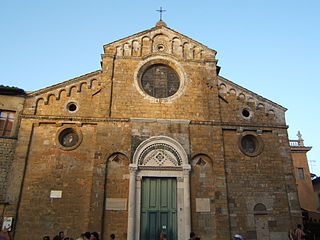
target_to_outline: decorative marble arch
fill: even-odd
[[[137,148],[133,156],[133,162],[132,166],[134,166],[138,168],[146,166],[151,167],[158,169],[162,167],[177,167],[182,168],[185,166],[189,166],[187,154],[179,142],[169,137],[165,136],[155,136],[157,137],[152,137],[142,142]]]

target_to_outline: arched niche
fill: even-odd
[[[183,52],[182,43],[180,39],[178,38],[174,38],[172,41],[172,52],[175,56],[180,57],[184,56],[183,55]]]
[[[151,53],[152,40],[148,37],[146,36],[142,38],[142,47],[141,52],[142,50],[142,56],[146,55]]]
[[[276,224],[276,222],[274,221],[270,221],[267,214],[267,210],[266,206],[262,203],[258,203],[254,206],[253,211],[254,209],[254,222],[256,231],[257,239],[265,240],[270,239],[270,226]]]
[[[120,152],[115,152],[108,157],[106,161],[106,167],[105,186],[104,207],[103,211],[104,211],[102,231],[103,239],[108,239],[112,233],[118,236],[122,236],[127,230],[127,222],[125,217],[128,213],[128,208],[127,206],[129,190],[128,191],[129,183],[129,172],[128,168],[130,161],[126,155]],[[114,224],[115,221],[119,224]]]
[[[191,194],[192,220],[193,218],[192,230],[196,232],[202,232],[201,238],[208,239],[215,235],[216,231],[216,227],[214,226],[204,232],[202,223],[207,221],[210,222],[215,222],[215,210],[216,208],[215,201],[219,200],[224,198],[223,193],[219,191],[216,191],[215,186],[213,166],[212,158],[208,155],[204,153],[197,153],[192,157],[191,162],[191,190]]]
[[[262,203],[257,203],[254,207],[254,214],[257,215],[267,214],[267,210],[265,205]]]

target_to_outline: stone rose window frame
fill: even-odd
[[[250,157],[254,157],[259,155],[263,151],[264,145],[261,136],[251,132],[245,132],[245,133],[241,135],[238,142],[238,146],[242,153]],[[255,148],[252,150],[249,148],[251,147]],[[254,144],[251,146],[249,145]]]
[[[170,103],[181,96],[185,90],[189,80],[185,71],[179,62],[172,57],[166,56],[151,56],[146,59],[139,64],[138,65],[134,73],[134,85],[138,91],[144,98],[144,99],[148,100],[153,103]],[[141,81],[144,74],[149,68],[154,65],[164,65],[170,68],[176,73],[179,80],[179,86],[177,90],[173,95],[166,97],[155,97],[150,95],[144,90],[142,84],[141,86]]]
[[[167,98],[172,96],[178,91],[180,84],[180,80],[178,75],[173,68],[167,65],[163,64],[155,64],[148,67],[142,74],[140,81],[140,85],[144,92],[153,97],[158,98]]]
[[[70,151],[75,149],[80,146],[81,142],[82,142],[83,136],[81,130],[76,127],[67,126],[60,129],[58,131],[56,135],[56,141],[59,148],[66,151]],[[69,134],[75,134],[77,138],[75,144],[69,146],[65,146],[67,145],[63,143],[68,134],[70,135],[69,140],[73,142],[72,135]]]

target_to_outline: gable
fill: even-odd
[[[103,85],[101,82],[101,72],[102,71],[98,70],[66,81],[41,89],[34,91],[28,93],[27,98],[26,107],[24,111],[25,114],[59,115],[64,114],[63,112],[69,102],[77,102],[78,106],[83,101],[82,107],[86,101],[93,101],[93,97],[99,93],[103,87]],[[69,114],[67,112],[65,114]]]
[[[190,38],[167,27],[163,21],[159,21],[156,26],[150,29],[113,42],[108,44],[104,45],[104,53],[108,55],[114,55],[118,57],[143,57],[154,53],[167,54],[171,54],[179,59],[198,60],[210,59],[215,60],[216,51],[211,49],[204,45]]]

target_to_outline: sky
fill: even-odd
[[[218,64],[221,68],[220,75],[258,94],[287,108],[286,117],[290,139],[297,139],[297,130],[301,131],[305,145],[314,147],[308,153],[310,170],[320,176],[320,123],[320,76],[318,72],[320,67],[320,0],[299,1],[295,0],[197,0],[155,0],[151,1],[141,0],[117,0],[0,0],[0,85],[15,86],[27,91],[36,90],[100,69],[100,56],[103,52],[103,45],[116,40],[153,27],[159,19],[157,9],[161,7],[167,11],[163,13],[163,19],[169,27],[217,51]]]

